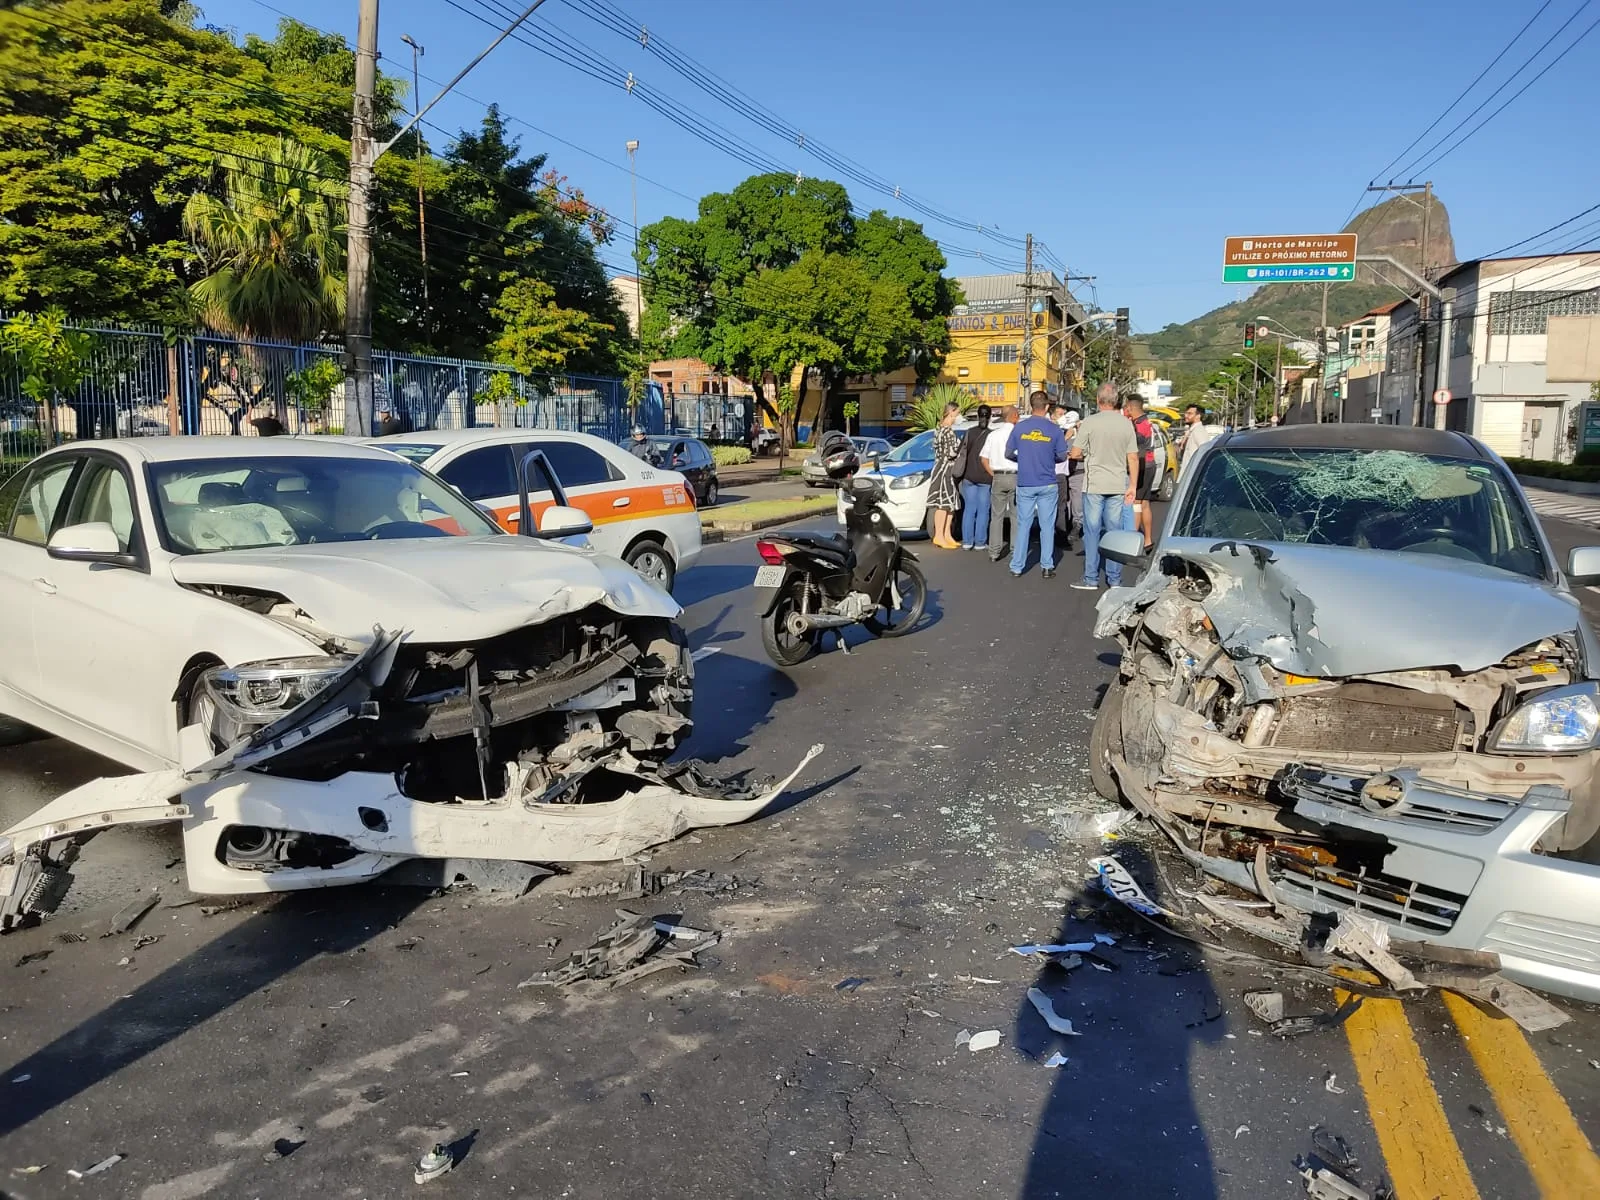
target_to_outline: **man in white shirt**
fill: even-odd
[[[1007,546],[1003,538],[1007,521],[1014,517],[1016,498],[1017,463],[1007,458],[1006,451],[1010,436],[1018,420],[1019,411],[1016,405],[1008,405],[1002,410],[1000,423],[991,428],[980,457],[993,476],[988,544],[990,560],[998,563],[1004,556]]]
[[[1179,465],[1180,476],[1188,470],[1189,464],[1198,457],[1198,451],[1222,431],[1219,427],[1206,424],[1204,411],[1199,405],[1191,404],[1186,407],[1184,414],[1185,431],[1178,443]]]

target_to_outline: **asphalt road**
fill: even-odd
[[[1018,581],[973,553],[924,551],[935,594],[928,624],[899,642],[864,639],[782,674],[764,659],[746,590],[756,558],[745,540],[715,547],[678,585],[700,660],[693,753],[739,771],[784,772],[813,741],[827,744],[783,811],[746,826],[704,831],[657,852],[651,865],[735,873],[744,884],[730,896],[664,895],[632,906],[725,934],[704,970],[662,973],[617,991],[575,994],[516,986],[604,929],[619,901],[562,897],[569,881],[551,879],[514,904],[377,887],[272,899],[213,916],[164,903],[132,934],[65,945],[62,932],[96,933],[136,888],[159,885],[167,903],[184,899],[169,834],[110,832],[89,846],[67,912],[0,945],[0,1192],[18,1198],[95,1194],[169,1200],[204,1197],[389,1196],[413,1192],[412,1163],[437,1140],[452,1144],[460,1164],[421,1195],[582,1197],[1259,1197],[1300,1195],[1293,1164],[1321,1127],[1347,1138],[1369,1186],[1390,1178],[1402,1198],[1600,1195],[1600,1014],[1563,1001],[1573,1023],[1536,1037],[1430,994],[1412,1002],[1370,1002],[1342,1028],[1282,1043],[1263,1037],[1241,1004],[1246,988],[1283,985],[1291,1014],[1332,1008],[1328,989],[1213,957],[1149,930],[1084,885],[1099,844],[1065,839],[1060,818],[1096,808],[1084,757],[1091,714],[1113,660],[1089,632],[1094,597],[1032,574]],[[76,751],[47,741],[0,751],[0,822],[99,767]],[[1091,939],[1098,932],[1117,938],[1097,968],[1062,975],[1007,952],[1015,942]],[[1113,849],[1158,897],[1193,880],[1153,863],[1154,842],[1134,836]],[[1025,996],[1041,987],[1079,1035],[1051,1034]],[[959,1032],[999,1031],[995,1050],[959,1049]],[[80,1184],[66,1175],[120,1152],[124,1160]],[[1595,532],[1551,523],[1563,548]]]

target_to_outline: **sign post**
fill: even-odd
[[[1357,234],[1338,233],[1334,234],[1282,235],[1226,238],[1224,247],[1223,282],[1243,284],[1326,282],[1351,282],[1356,278]]]

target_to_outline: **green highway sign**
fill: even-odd
[[[1253,237],[1230,237],[1225,240],[1223,282],[1241,284],[1326,282],[1349,282],[1356,278],[1357,238],[1355,234],[1276,235]]]

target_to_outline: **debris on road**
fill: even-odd
[[[997,1047],[1002,1039],[1002,1033],[997,1029],[989,1029],[973,1033],[969,1037],[966,1044],[970,1052],[976,1052]]]
[[[1073,1027],[1071,1021],[1057,1013],[1050,998],[1038,988],[1030,988],[1027,992],[1027,998],[1051,1030],[1058,1033],[1071,1036],[1082,1036]]]
[[[81,1179],[96,1175],[108,1170],[122,1161],[126,1156],[118,1153],[109,1156],[83,1170],[73,1169],[68,1169],[67,1174],[75,1179]]]
[[[835,991],[845,993],[853,993],[870,980],[865,977],[849,977],[835,985]]]
[[[1325,1091],[1331,1094],[1341,1095],[1346,1093],[1346,1089],[1337,1083],[1337,1074],[1331,1071],[1326,1074],[1324,1081],[1324,1087]]]
[[[614,879],[567,888],[559,894],[573,898],[592,898],[611,897],[627,900],[647,898],[667,890],[690,891],[711,895],[730,893],[751,882],[732,875],[725,875],[703,870],[657,872],[648,870],[640,864],[626,864]]]
[[[1377,1200],[1372,1193],[1356,1185],[1328,1166],[1313,1158],[1298,1159],[1296,1165],[1304,1183],[1306,1194],[1316,1200]]]
[[[1244,993],[1243,998],[1249,1011],[1263,1022],[1271,1026],[1284,1018],[1284,999],[1281,991],[1251,990]]]
[[[618,921],[597,937],[589,948],[571,955],[562,963],[547,969],[519,984],[519,988],[538,986],[563,986],[586,981],[604,981],[607,988],[619,987],[650,974],[677,966],[698,967],[697,955],[720,941],[720,933],[673,925],[623,910],[617,910]],[[684,939],[696,939],[693,945],[664,954],[658,952],[671,943]]]
[[[1319,1158],[1325,1163],[1333,1166],[1340,1170],[1355,1173],[1360,1171],[1360,1164],[1349,1142],[1342,1136],[1324,1127],[1319,1126],[1312,1131],[1313,1146]]]
[[[1350,910],[1342,913],[1327,939],[1326,948],[1366,962],[1398,990],[1422,990],[1428,986],[1418,980],[1411,971],[1397,960],[1388,950],[1389,936],[1388,926],[1376,918]]]
[[[28,1083],[32,1078],[31,1073],[26,1073],[13,1077],[9,1082],[14,1085]]]
[[[1568,1023],[1570,1016],[1530,990],[1495,973],[1481,974],[1441,967],[1426,969],[1420,977],[1424,985],[1444,988],[1490,1006],[1512,1020],[1525,1032],[1544,1032]]]
[[[136,898],[117,911],[112,917],[106,931],[101,937],[115,936],[126,932],[159,903],[161,898],[159,892],[152,891]]]
[[[1101,889],[1129,909],[1148,917],[1164,917],[1175,920],[1177,916],[1151,901],[1124,866],[1114,857],[1107,856],[1089,860],[1088,866],[1096,872]]]
[[[20,968],[37,961],[41,961],[49,957],[53,952],[50,948],[38,951],[32,952],[22,955],[14,964],[15,968]]]
[[[442,1144],[435,1144],[432,1149],[419,1159],[414,1170],[414,1181],[422,1185],[447,1173],[454,1167],[454,1160],[448,1149]]]
[[[1088,942],[1045,944],[1028,944],[1009,947],[1011,952],[1023,957],[1049,958],[1073,954],[1086,954],[1094,952],[1097,946],[1095,941]]]
[[[1057,823],[1058,832],[1068,840],[1084,841],[1101,840],[1109,837],[1138,820],[1138,814],[1125,808],[1087,813],[1071,813],[1061,818]]]
[[[1069,1061],[1066,1057],[1059,1052],[1054,1052],[1044,1061],[1043,1065],[1048,1068],[1058,1068],[1066,1065]]]
[[[1251,990],[1244,993],[1244,1000],[1251,1013],[1264,1023],[1273,1036],[1286,1038],[1342,1025],[1360,1006],[1364,998],[1357,995],[1332,1012],[1322,1012],[1293,1017],[1286,1016],[1283,993],[1272,990]]]
[[[434,889],[449,889],[460,886],[469,887],[479,892],[517,899],[527,894],[538,881],[556,873],[550,868],[527,862],[462,858],[409,859],[383,876],[386,885],[413,886]]]

